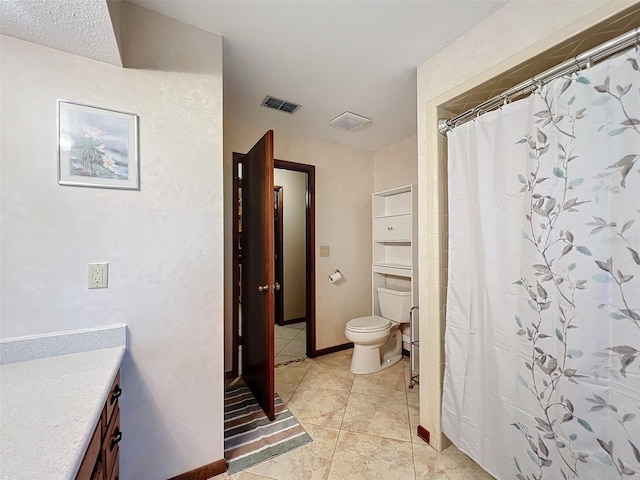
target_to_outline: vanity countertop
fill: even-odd
[[[113,382],[116,376],[126,349],[124,345],[17,362],[0,365],[0,478],[15,480],[29,479],[66,480],[75,478]]]

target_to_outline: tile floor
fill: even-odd
[[[347,480],[355,479],[372,480],[490,480],[494,478],[453,446],[439,453],[418,438],[415,432],[419,421],[419,389],[408,390],[409,365],[407,358],[395,366],[375,374],[354,377],[349,370],[351,349],[320,357],[276,367],[276,390],[306,430],[314,438],[313,442],[236,474],[217,476],[216,480]]]
[[[300,359],[306,357],[306,322],[300,322],[283,326],[275,325],[275,330],[274,334],[275,340],[275,364],[278,365],[294,360]]]

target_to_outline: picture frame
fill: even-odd
[[[119,111],[57,99],[58,184],[62,185],[119,189],[140,190],[139,171],[138,130],[139,118],[137,114]]]

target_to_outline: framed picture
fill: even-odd
[[[64,185],[139,190],[138,125],[138,115],[60,100],[58,100],[58,183]]]

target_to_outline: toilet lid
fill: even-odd
[[[391,321],[389,319],[379,316],[373,315],[375,316],[366,316],[353,319],[347,322],[347,329],[354,332],[378,332],[387,329],[391,325]]]

